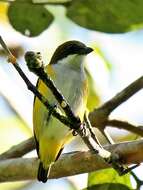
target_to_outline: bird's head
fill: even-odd
[[[70,41],[68,41],[59,46],[58,46],[53,55],[51,59],[50,64],[57,64],[58,62],[62,62],[62,60],[66,60],[63,62],[65,62],[69,63],[70,61],[74,59],[74,61],[76,57],[78,58],[86,56],[88,54],[93,51],[93,49],[89,47],[88,47],[84,44],[81,42],[74,40]]]

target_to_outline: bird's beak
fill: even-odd
[[[86,47],[85,52],[87,54],[91,53],[93,50],[91,47]]]

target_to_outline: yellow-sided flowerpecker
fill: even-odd
[[[49,64],[44,68],[48,74],[52,79],[57,87],[61,92],[64,96],[69,104],[74,114],[80,118],[82,122],[85,113],[88,93],[88,86],[84,66],[84,59],[86,55],[93,51],[93,49],[78,41],[67,41],[58,47],[55,51],[53,55]],[[40,101],[36,96],[34,102],[33,117],[34,135],[35,137],[37,153],[40,161],[38,172],[38,181],[46,182],[48,177],[50,168],[53,163],[58,159],[65,145],[73,139],[72,130],[71,130],[57,119],[51,115],[47,109]],[[60,106],[48,87],[40,80],[38,80],[37,85],[37,89],[47,98],[51,105],[57,106],[57,112],[64,113],[60,107]]]

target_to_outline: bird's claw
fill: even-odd
[[[81,124],[78,130],[82,136],[83,137],[87,136],[88,132],[87,134],[87,131],[85,123],[81,123]],[[77,130],[73,130],[72,132],[73,136],[77,136],[78,134]]]
[[[111,163],[113,168],[117,171],[120,176],[124,175],[130,172],[134,169],[140,165],[138,164],[136,164],[130,167],[128,167],[119,163],[119,155],[114,155],[116,156],[111,158],[113,159],[110,160],[110,164]]]
[[[124,175],[130,172],[134,169],[140,165],[138,164],[136,164],[130,167],[126,167],[122,166],[122,169],[118,172],[120,176]]]

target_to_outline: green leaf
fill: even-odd
[[[104,184],[100,184],[92,186],[87,188],[87,190],[130,190],[130,188],[125,185],[118,183],[106,183]]]
[[[115,183],[123,184],[130,188],[132,187],[131,185],[130,178],[130,174],[127,174],[123,176],[119,176],[117,172],[113,169],[106,169],[102,170],[90,173],[88,177],[88,185],[89,187],[95,185],[100,184],[102,184],[109,183],[107,184],[114,183],[117,184]]]
[[[28,1],[16,0],[10,4],[8,11],[8,14],[9,20],[11,24],[15,29],[25,35],[32,36],[36,36],[40,34],[42,32],[50,25],[53,20],[53,16],[49,12],[43,5],[39,5],[31,4],[33,3],[29,0]]]
[[[122,1],[116,0],[80,0],[71,2],[71,6],[68,7],[67,12],[67,16],[73,21],[81,26],[86,28],[103,32],[112,33],[122,33],[131,30],[143,27],[143,1],[141,0],[120,0]]]

